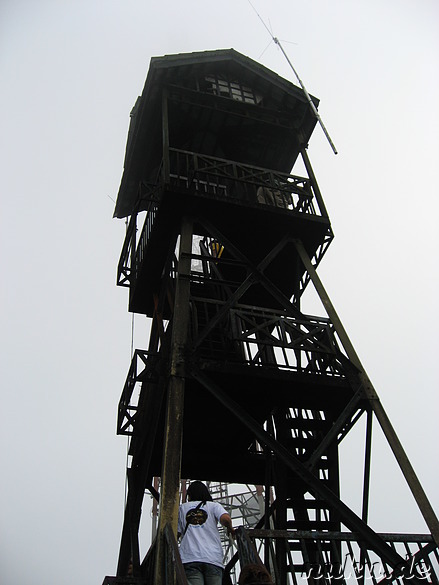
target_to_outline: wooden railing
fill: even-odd
[[[164,534],[166,546],[166,585],[188,585],[182,562],[180,556],[176,539],[171,527],[168,523],[164,529]]]
[[[251,205],[268,205],[289,212],[293,211],[313,215],[322,215],[326,213],[315,207],[314,188],[309,178],[275,171],[198,153],[170,148],[169,152],[170,160],[170,184],[212,198],[230,200]]]
[[[285,566],[288,576],[287,582],[293,585],[323,583],[339,583],[343,585],[354,583],[358,585],[368,583],[372,585],[389,584],[401,584],[426,585],[438,583],[438,575],[439,559],[438,548],[431,535],[419,534],[378,534],[401,561],[391,564],[369,548],[360,535],[348,532],[291,531],[283,530],[267,530],[249,529],[248,535],[259,554],[263,555],[263,549],[268,548],[268,555],[264,555],[269,562],[276,583],[280,576],[281,565],[276,557],[276,542],[283,541],[287,558]]]
[[[117,286],[130,287],[137,277],[138,270],[143,260],[145,251],[152,231],[158,207],[159,192],[161,188],[160,173],[158,173],[157,183],[153,184],[148,184],[141,181],[138,187],[138,200],[136,208],[133,212],[127,225],[125,237],[118,264],[117,273]],[[146,211],[146,217],[139,236],[138,234],[137,222],[139,211]]]
[[[180,191],[251,206],[277,209],[284,213],[292,213],[314,217],[327,217],[327,213],[320,196],[318,189],[312,178],[283,173],[189,151],[169,148],[169,176],[165,176],[162,164],[155,184],[139,183],[138,198],[138,209],[146,212],[146,217],[139,236],[137,232],[137,210],[132,213],[128,226],[118,265],[117,285],[128,287],[135,281],[151,236],[160,202],[161,192],[165,185],[171,186],[177,194]],[[332,231],[328,227],[328,236],[322,244],[322,249],[317,255],[317,263],[332,239]]]
[[[247,564],[259,564],[264,557],[265,566],[272,572],[273,582],[283,582],[289,585],[327,585],[331,583],[363,585],[368,582],[372,585],[408,584],[415,585],[437,585],[439,561],[438,548],[431,535],[419,534],[378,534],[402,560],[392,566],[367,547],[361,537],[353,533],[339,532],[295,531],[250,529],[240,528],[237,532],[237,552],[226,567],[229,572],[239,560],[241,569]],[[276,554],[278,542],[283,542],[282,549],[286,557],[282,563]]]
[[[134,353],[124,386],[119,403],[118,410],[117,434],[122,435],[132,435],[138,409],[137,398],[138,400],[138,394],[135,395],[135,401],[133,401],[133,396],[136,385],[139,384],[139,378],[148,367],[148,357],[152,353],[145,350],[136,349]],[[143,365],[143,369],[139,370],[141,365]]]
[[[331,376],[343,376],[344,368],[339,359],[341,352],[333,326],[327,318],[311,316],[306,316],[302,319],[288,316],[285,312],[273,309],[258,308],[245,305],[239,305],[226,310],[219,321],[216,316],[223,310],[224,302],[211,299],[192,297],[193,344],[202,356],[207,355],[214,359],[221,360],[222,355],[230,357],[232,351],[237,359],[250,365],[274,367],[278,369]]]

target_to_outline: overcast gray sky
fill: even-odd
[[[115,572],[123,514],[126,440],[115,435],[117,405],[130,362],[131,326],[126,290],[115,286],[116,267],[123,240],[124,221],[111,219],[121,176],[130,111],[143,86],[151,56],[232,47],[293,81],[292,71],[246,0],[159,2],[132,0],[3,0],[0,6],[0,144],[2,292],[1,359],[2,422],[1,428],[0,578],[2,585],[94,585]],[[439,507],[437,451],[438,437],[438,311],[437,223],[439,215],[439,5],[437,0],[253,0],[253,4],[280,40],[308,89],[321,100],[320,113],[340,153],[334,156],[320,129],[316,129],[308,151],[337,236],[318,271],[436,511]],[[371,525],[380,531],[427,531],[377,431],[373,461]],[[348,461],[342,490],[352,506],[359,506],[359,468],[354,450],[343,447]],[[147,346],[145,319],[135,318],[135,347]]]

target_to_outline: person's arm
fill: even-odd
[[[227,529],[227,533],[233,537],[235,536],[235,529],[234,529],[232,524],[232,520],[229,514],[225,513],[221,515],[220,520],[221,525],[225,527]]]

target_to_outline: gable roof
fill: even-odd
[[[160,113],[162,89],[167,86],[190,87],[191,83],[212,74],[238,80],[242,84],[250,87],[264,97],[264,107],[284,119],[284,124],[290,126],[287,137],[285,133],[276,137],[279,144],[283,143],[282,156],[272,147],[272,164],[278,164],[277,170],[286,172],[290,171],[298,154],[298,135],[301,143],[307,143],[316,123],[316,118],[312,112],[303,90],[278,75],[264,66],[232,49],[177,54],[151,58],[149,69],[142,94],[137,100],[132,111],[126,149],[123,174],[114,214],[117,217],[124,217],[131,214],[136,200],[139,180],[152,180],[161,159],[161,146],[162,134]],[[258,145],[253,141],[248,128],[248,135],[245,142],[245,130],[242,134],[243,138],[240,154],[234,151],[232,160],[258,165],[256,149]],[[235,104],[233,108],[248,107],[248,104]],[[318,106],[318,99],[312,98],[315,105]],[[244,160],[246,156],[245,149],[249,160]]]

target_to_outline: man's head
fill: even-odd
[[[195,481],[190,484],[187,490],[187,501],[202,501],[204,502],[208,501],[212,501],[212,498],[205,484],[200,481]]]

